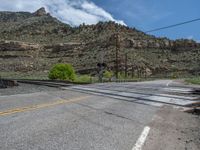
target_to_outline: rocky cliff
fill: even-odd
[[[110,69],[114,70],[115,62],[115,57],[116,47],[119,47],[119,59],[120,69],[124,70],[126,62],[125,59],[127,53],[127,60],[128,72],[132,73],[133,70],[136,75],[167,74],[166,73],[176,72],[194,74],[200,73],[200,44],[199,44],[192,40],[178,40],[174,41],[166,38],[158,38],[144,33],[136,29],[127,27],[111,22],[101,22],[95,25],[82,25],[78,27],[71,27],[59,21],[46,12],[43,7],[34,13],[22,12],[12,13],[14,12],[0,12],[0,70],[5,71],[19,71],[23,72],[32,71],[44,71],[49,69],[53,64],[62,62],[66,63],[70,63],[75,67],[77,71],[90,73],[94,71],[98,62],[105,62]]]

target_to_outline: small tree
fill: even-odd
[[[106,78],[112,78],[114,74],[113,73],[112,71],[108,71],[106,70],[103,75],[105,79]]]
[[[113,77],[114,73],[112,71],[108,71],[106,70],[103,75],[105,78],[109,78],[109,79]]]
[[[55,79],[66,80],[74,81],[75,79],[75,75],[76,77],[74,69],[71,65],[72,64],[64,64],[60,63],[62,64],[57,64],[52,67],[50,71],[48,76],[50,80],[51,79]]]

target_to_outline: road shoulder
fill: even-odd
[[[157,113],[154,117],[153,121],[150,124],[151,130],[145,143],[143,150],[199,150],[200,148],[200,117],[190,114],[178,111],[170,107],[162,107]]]

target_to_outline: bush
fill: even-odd
[[[177,79],[179,76],[179,72],[173,72],[171,75],[172,80],[173,79]]]
[[[74,68],[69,64],[57,64],[55,65],[54,65],[50,71],[48,76],[50,80],[51,79],[55,79],[66,80],[74,81],[76,76],[75,73]]]
[[[87,75],[80,75],[78,76],[77,76],[75,80],[76,82],[85,83],[90,83],[91,81],[91,76]]]
[[[185,80],[186,82],[194,84],[200,84],[200,77],[191,77],[193,78],[189,78]]]
[[[103,75],[104,78],[110,78],[108,79],[112,78],[113,74],[114,76],[113,72],[109,71],[105,71]]]

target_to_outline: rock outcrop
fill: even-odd
[[[41,8],[37,10],[37,11],[33,13],[33,15],[38,16],[42,16],[47,15],[47,13],[44,7]]]

